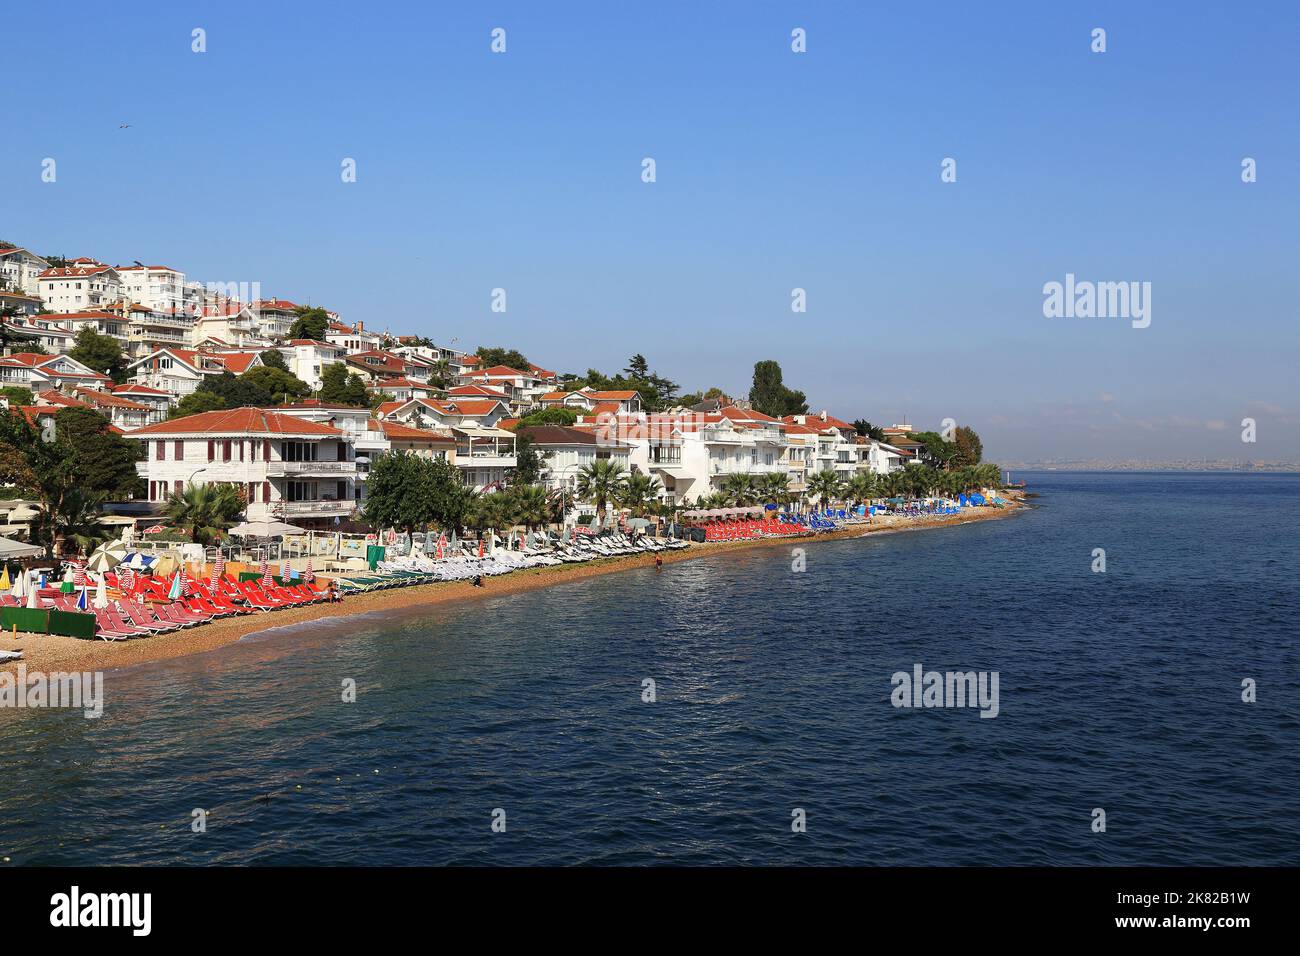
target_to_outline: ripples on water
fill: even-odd
[[[0,713],[0,852],[19,864],[143,863],[368,864],[482,863],[719,864],[1300,864],[1300,803],[1295,792],[1300,676],[1295,654],[1300,478],[1293,476],[1037,475],[1042,508],[1007,521],[807,546],[807,572],[792,574],[788,549],[753,551],[610,576],[446,609],[280,629],[217,652],[108,674],[106,714],[97,722],[62,712]],[[980,720],[976,710],[894,710],[889,676],[920,661],[929,670],[999,670],[1001,715]],[[1259,703],[1240,702],[1241,678],[1258,680]],[[194,807],[210,811],[207,834],[189,830]],[[1089,572],[1093,547],[1107,549],[1108,573]],[[808,833],[790,833],[793,807],[807,810]],[[1091,833],[1092,808],[1106,809],[1108,833]],[[358,703],[341,703],[342,679],[357,681]],[[491,811],[506,809],[507,833],[490,833]],[[641,703],[642,679],[657,681],[658,702]]]

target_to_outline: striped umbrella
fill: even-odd
[[[303,573],[303,577],[304,581],[309,583],[314,581],[315,577],[312,560],[310,556],[308,556]]]
[[[273,584],[268,558],[264,556],[261,561],[261,569],[262,575],[261,584],[264,586],[269,586]]]
[[[224,575],[226,564],[224,555],[219,551],[213,566],[211,580],[211,585],[214,589],[218,587]]]
[[[129,593],[133,591],[135,586],[135,571],[128,567],[122,570],[118,576],[118,581],[119,589],[125,593]]]
[[[75,588],[82,588],[86,582],[84,568],[78,563],[74,565],[73,583]]]
[[[184,567],[178,572],[180,576],[180,593],[182,598],[189,596],[192,592],[192,581],[186,570]]]
[[[282,562],[279,574],[282,581],[287,581],[290,577],[290,565],[289,561],[286,557]]]
[[[101,576],[118,565],[125,559],[127,551],[125,543],[119,540],[105,542],[92,553],[87,563],[88,569]]]

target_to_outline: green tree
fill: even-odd
[[[956,447],[956,454],[953,462],[959,466],[978,465],[982,462],[982,442],[978,434],[972,429],[966,426],[958,426],[954,434],[954,443]]]
[[[663,485],[659,478],[642,472],[629,474],[617,498],[621,506],[628,509],[634,516],[644,516],[650,507],[663,492]]]
[[[553,516],[553,508],[545,488],[536,484],[527,484],[514,487],[510,492],[514,500],[515,521],[524,525],[527,531],[531,533],[536,527],[550,523]]]
[[[203,390],[201,388],[181,398],[177,404],[169,409],[167,417],[171,419],[227,408],[225,400],[219,395],[214,392]]]
[[[142,481],[136,469],[136,463],[142,456],[143,444],[125,437],[111,430],[109,421],[91,408],[71,407],[60,409],[54,416],[55,428],[60,440],[66,442],[69,450],[69,465],[77,479],[78,487],[89,496],[102,499],[132,496],[141,489]]]
[[[540,480],[544,464],[543,456],[537,450],[532,440],[525,436],[516,436],[516,465],[510,477],[510,483],[524,486],[537,484]]]
[[[808,409],[805,393],[791,389],[784,385],[781,367],[775,360],[762,360],[754,365],[753,382],[749,395],[749,399],[754,409],[771,416],[780,418],[789,415],[806,414]]]
[[[268,349],[260,353],[260,358],[264,366],[277,369],[287,373],[290,371],[289,367],[282,353],[276,349]]]
[[[0,389],[0,398],[4,398],[9,402],[10,406],[17,406],[32,405],[34,401],[34,396],[29,388],[18,386],[7,386]]]
[[[828,505],[840,496],[842,483],[838,474],[833,469],[826,469],[811,476],[808,481],[808,488],[810,495],[816,497],[820,505],[824,506]]]
[[[720,490],[730,506],[737,507],[749,506],[755,504],[756,494],[754,476],[746,473],[733,473],[725,475]]]
[[[350,371],[343,362],[335,362],[325,366],[321,374],[321,388],[318,396],[324,402],[359,407],[370,407],[370,396],[360,375]]]
[[[234,485],[213,483],[197,484],[186,484],[180,492],[171,492],[164,506],[164,514],[175,527],[184,529],[194,543],[209,544],[239,519],[246,509],[246,503],[242,492]]]
[[[607,502],[617,499],[626,480],[626,474],[622,466],[609,459],[599,459],[579,469],[576,485],[576,493],[581,500],[591,502],[595,504],[599,521],[604,524]]]
[[[366,480],[366,501],[363,512],[364,520],[378,528],[391,527],[410,533],[435,525],[453,529],[461,527],[471,507],[471,494],[459,476],[458,469],[442,459],[431,459],[406,451],[379,454],[372,464]]]
[[[516,428],[529,427],[540,425],[555,425],[570,426],[575,424],[580,413],[576,409],[558,406],[553,406],[525,415],[518,423]]]
[[[489,347],[479,346],[475,353],[480,360],[482,369],[502,365],[522,371],[529,371],[529,363],[526,357],[518,350],[500,347]]]
[[[327,333],[330,320],[325,309],[317,307],[298,306],[294,311],[296,316],[288,331],[287,338],[292,339],[304,339],[323,340]]]
[[[207,376],[196,390],[216,394],[223,400],[227,408],[254,407],[266,407],[307,397],[311,391],[308,385],[296,377],[279,369],[260,366],[238,376],[226,371],[218,376]]]
[[[69,357],[99,373],[107,375],[118,385],[126,380],[126,365],[121,348],[117,341],[106,335],[102,335],[87,323],[77,333],[72,350],[68,353]]]
[[[857,419],[852,424],[855,430],[859,436],[881,442],[886,442],[886,437],[882,428],[873,424],[865,419]]]

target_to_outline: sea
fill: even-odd
[[[1033,509],[999,520],[929,530],[747,550],[582,580],[515,595],[484,594],[454,607],[414,608],[268,630],[213,652],[105,673],[103,716],[51,710],[0,711],[0,854],[6,867],[50,865],[1220,865],[1300,864],[1299,474],[1026,473]],[[985,694],[962,697],[963,676],[949,690],[947,673],[983,675]],[[932,693],[906,685],[919,672]]]

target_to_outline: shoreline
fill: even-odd
[[[0,636],[0,649],[23,651],[23,660],[0,663],[0,671],[14,671],[20,662],[30,671],[107,671],[215,650],[253,634],[327,618],[333,620],[379,611],[425,606],[431,608],[450,602],[524,593],[555,585],[637,568],[654,567],[654,552],[601,559],[579,564],[565,564],[523,570],[485,579],[486,587],[477,589],[468,581],[440,582],[355,595],[335,604],[322,604],[214,621],[200,627],[123,642],[110,642],[19,632],[17,641],[8,631]],[[792,547],[805,544],[948,527],[1008,517],[1031,508],[1016,494],[1003,509],[969,509],[960,515],[930,518],[877,518],[871,523],[808,537],[774,538],[694,544],[687,550],[661,553],[664,565],[703,558],[741,549]]]

